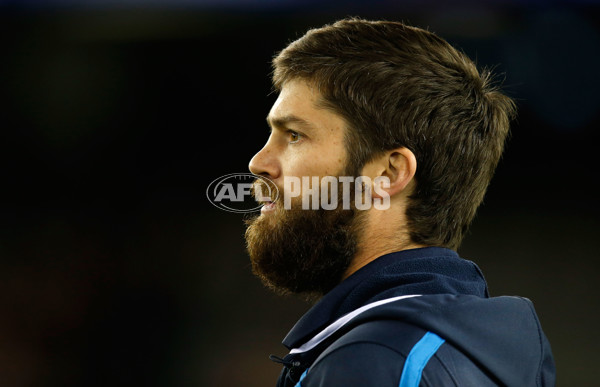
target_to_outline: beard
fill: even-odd
[[[301,207],[301,200],[292,203],[292,209],[283,209],[282,200],[276,203],[276,209],[271,213],[255,216],[246,220],[247,228],[245,234],[247,248],[251,261],[253,273],[268,287],[280,294],[298,294],[309,300],[319,298],[340,283],[357,250],[358,240],[364,220],[363,211],[355,210],[353,202],[349,209],[344,209],[340,199],[338,205],[334,210],[314,209],[304,211]],[[259,179],[256,184],[263,184]]]

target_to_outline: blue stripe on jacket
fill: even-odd
[[[433,333],[427,332],[415,345],[410,352],[404,364],[401,378],[399,383],[399,387],[418,387],[421,379],[423,370],[431,358],[445,341],[445,340]]]

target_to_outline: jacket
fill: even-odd
[[[291,351],[283,359],[271,357],[284,365],[277,383],[278,387],[331,387],[346,386],[382,387],[451,386],[555,386],[555,367],[550,345],[543,331],[531,301],[520,297],[490,297],[485,280],[479,268],[472,262],[460,258],[456,252],[444,248],[428,247],[387,254],[364,266],[328,293],[301,318],[282,342]]]

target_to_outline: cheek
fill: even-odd
[[[323,152],[323,157],[321,160],[321,165],[324,167],[325,173],[322,175],[337,176],[341,174],[345,168],[347,160],[345,148],[332,146]]]
[[[305,157],[301,157],[295,158],[289,162],[286,174],[297,176],[325,176],[330,175],[337,176],[342,169],[343,165],[343,161],[342,157],[334,157],[326,152],[315,154]]]
[[[331,141],[324,144],[316,144],[315,142],[308,144],[302,144],[295,148],[289,148],[285,153],[281,159],[282,175],[287,176],[338,176],[345,166],[347,161],[346,150],[342,141]]]

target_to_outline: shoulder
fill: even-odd
[[[356,326],[341,336],[324,351],[320,355],[302,378],[301,387],[337,387],[359,385],[364,387],[411,386],[462,386],[485,387],[498,385],[474,362],[442,337],[411,324],[396,320],[374,320]]]
[[[354,385],[383,387],[388,386],[399,386],[401,379],[410,380],[423,381],[425,385],[434,385],[455,386],[456,382],[451,373],[440,359],[434,357],[445,341],[441,338],[413,325],[397,321],[387,320],[380,320],[364,323],[353,328],[338,339],[321,354],[309,369],[300,385],[306,387],[326,386],[330,387]],[[414,351],[421,351],[415,361]]]

